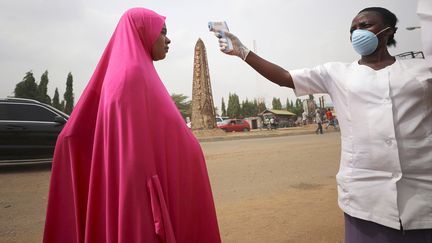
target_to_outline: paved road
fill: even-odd
[[[307,135],[211,142],[202,142],[213,190],[223,242],[342,242],[342,215],[336,204],[336,194],[335,175],[337,171],[340,150],[339,133],[330,133],[322,135]],[[41,242],[50,172],[50,166],[34,166],[0,168],[0,242]]]

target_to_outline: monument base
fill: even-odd
[[[193,134],[197,137],[207,137],[218,136],[222,136],[226,135],[226,132],[218,128],[213,128],[215,129],[200,129],[192,130]]]

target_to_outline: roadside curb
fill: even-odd
[[[310,130],[305,130],[307,131],[292,131],[276,133],[262,134],[258,134],[254,135],[252,134],[235,136],[231,136],[227,134],[227,136],[202,137],[197,137],[198,141],[201,142],[212,142],[228,140],[237,140],[246,139],[265,138],[276,137],[289,136],[306,135],[310,135],[314,134],[315,136],[315,132]],[[329,130],[331,131],[327,131],[323,134],[329,133],[340,132],[335,130]]]

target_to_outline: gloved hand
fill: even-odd
[[[222,35],[216,31],[215,35],[219,38],[219,42],[220,50],[225,53],[230,55],[234,55],[246,60],[247,56],[248,55],[250,51],[247,47],[243,45],[239,39],[236,36],[229,32],[224,32],[225,38],[222,38]],[[228,37],[231,41],[234,49],[226,53],[225,48],[228,46],[227,41],[226,37],[227,39]]]

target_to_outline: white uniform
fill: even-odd
[[[400,228],[400,219],[404,230],[432,228],[432,74],[423,59],[411,59],[407,60],[397,60],[394,64],[378,71],[357,63],[329,63],[310,69],[302,69],[291,71],[295,86],[296,96],[318,93],[329,93],[338,113],[338,118],[341,131],[341,154],[340,169],[337,175],[339,205],[343,211],[352,216],[371,221],[396,229]]]

